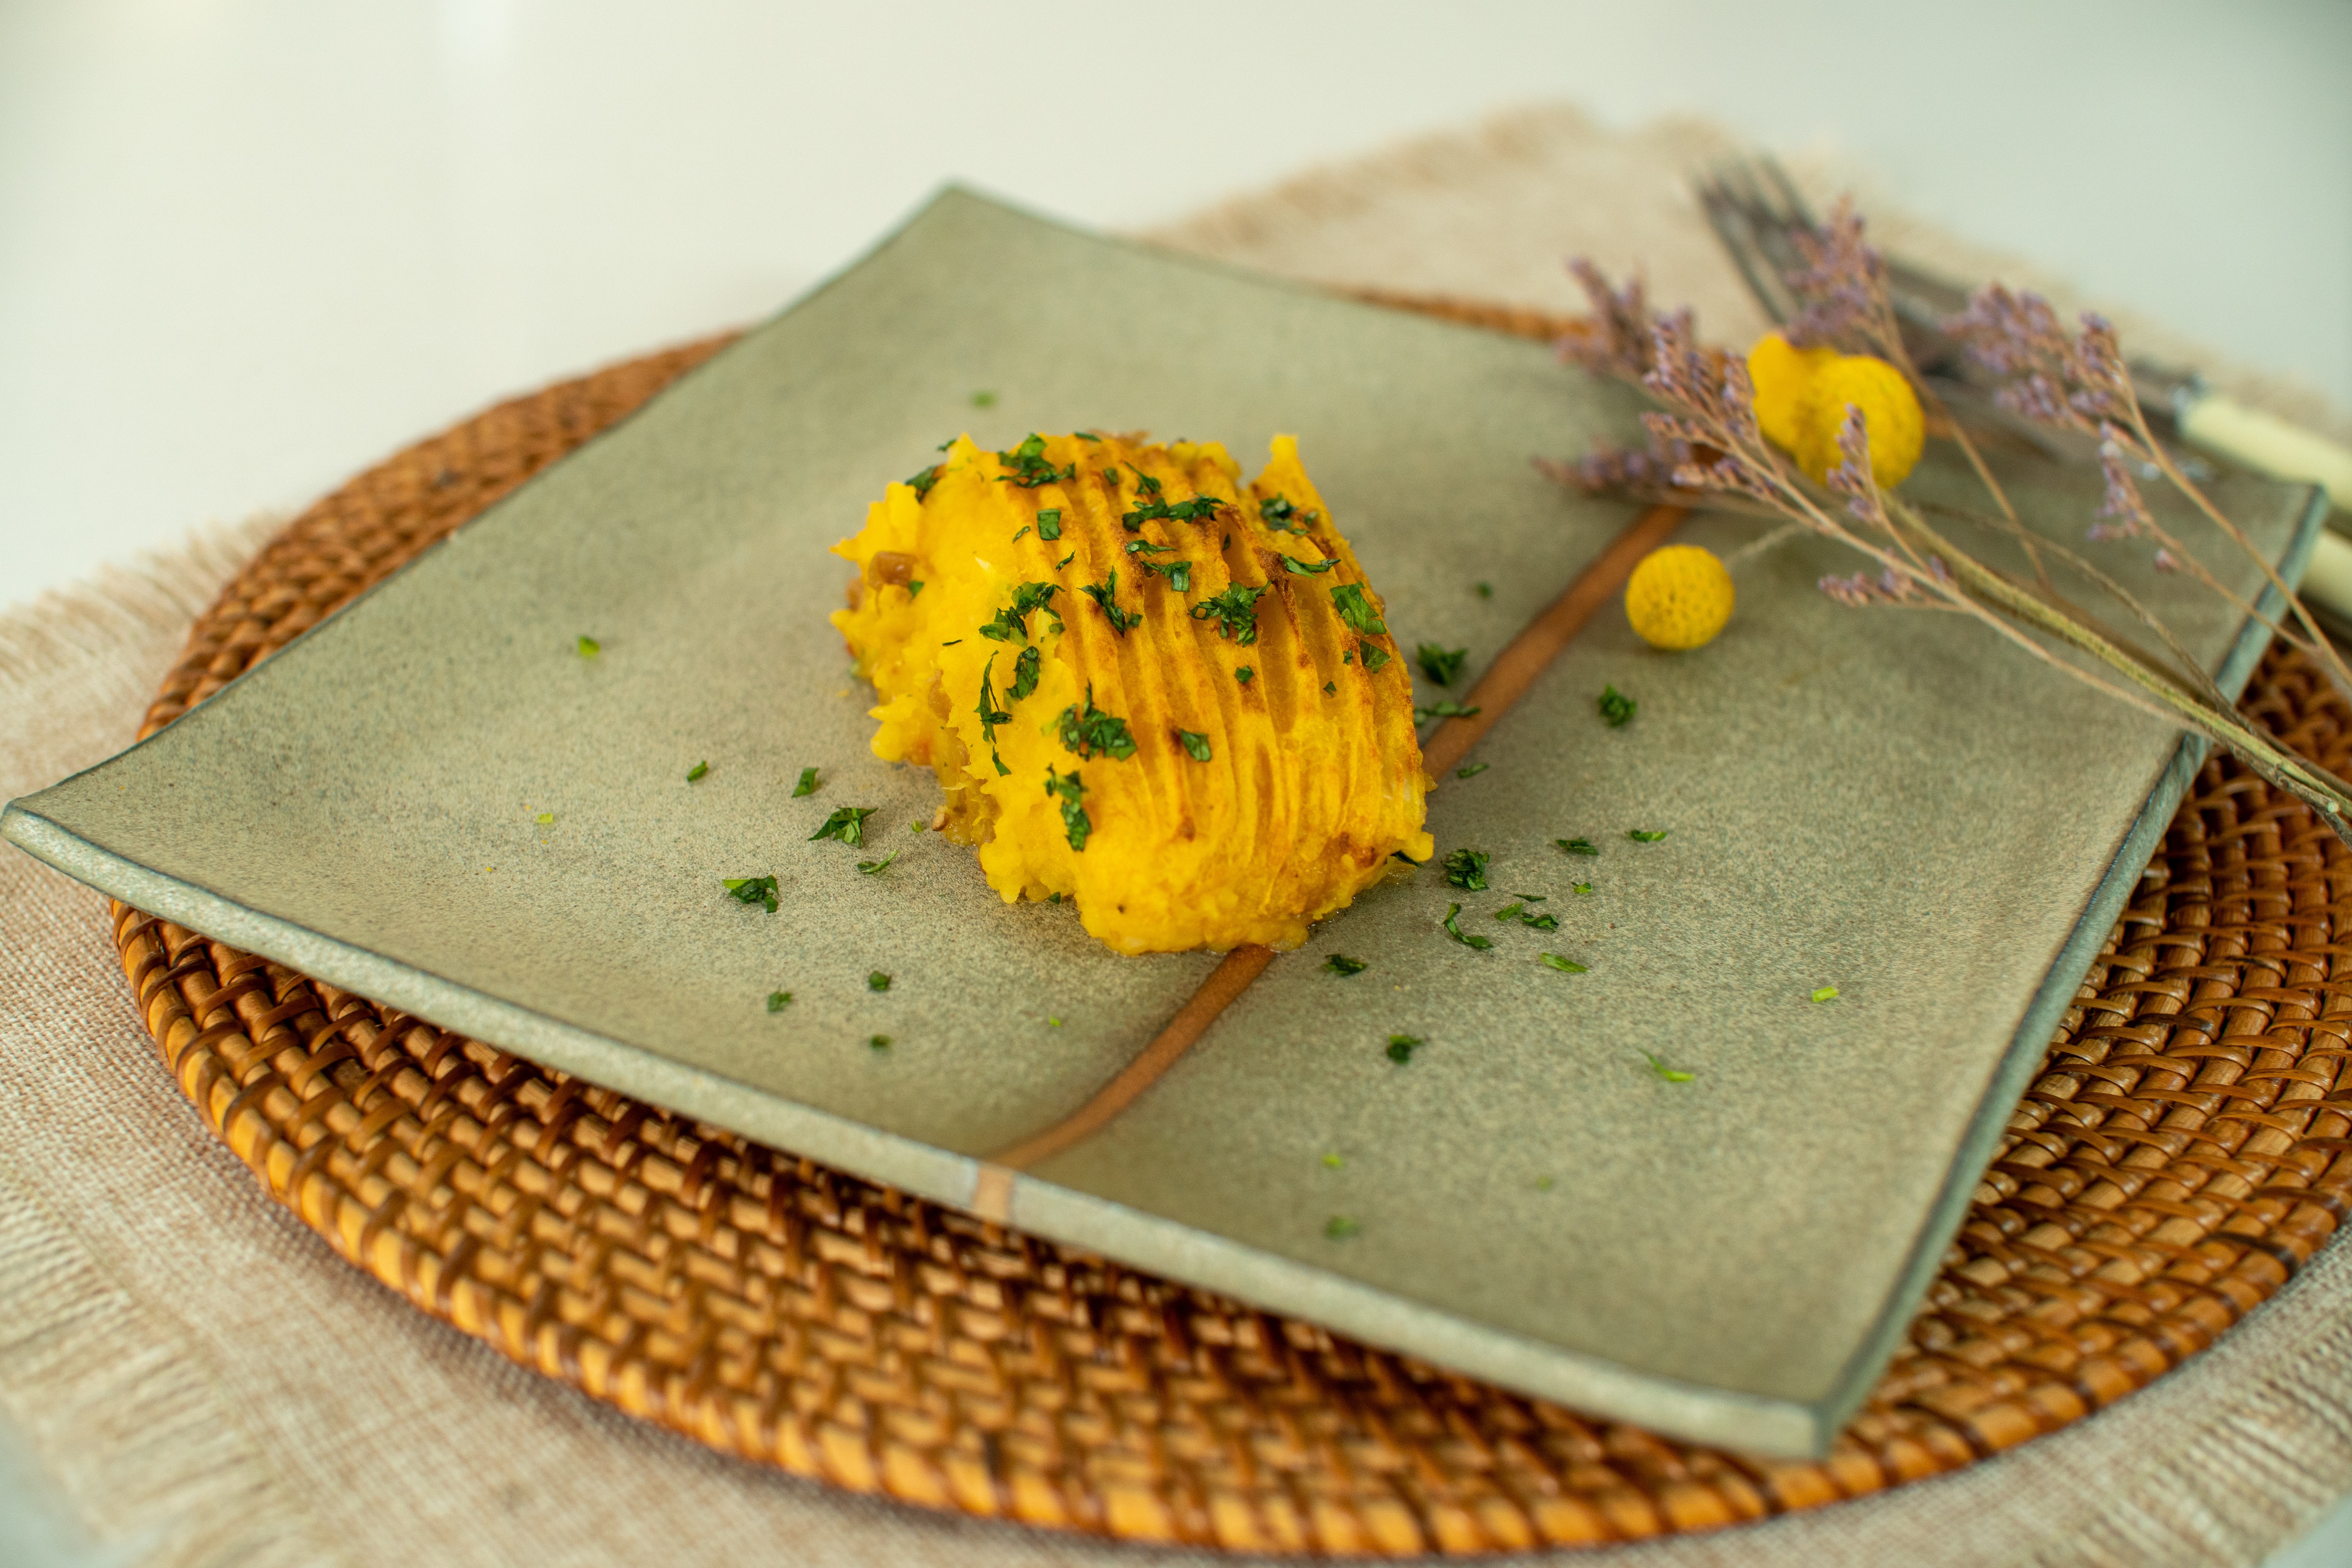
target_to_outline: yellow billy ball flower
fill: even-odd
[[[1859,408],[1864,417],[1872,471],[1880,489],[1892,489],[1911,472],[1922,453],[1925,418],[1916,395],[1904,375],[1887,362],[1872,356],[1838,356],[1813,373],[1800,411],[1801,431],[1793,450],[1801,468],[1818,482],[1843,461],[1836,443],[1849,405]]]
[[[1649,553],[1634,568],[1626,588],[1625,607],[1631,626],[1645,642],[1664,650],[1687,650],[1704,646],[1720,632],[1732,614],[1735,595],[1731,575],[1719,559],[1705,549],[1691,545],[1666,545]]]
[[[1798,449],[1801,428],[1801,411],[1817,370],[1839,357],[1832,348],[1797,349],[1780,333],[1775,331],[1757,342],[1746,361],[1754,393],[1754,410],[1763,436],[1775,446],[1792,454]]]

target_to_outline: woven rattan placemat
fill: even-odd
[[[269,1189],[345,1256],[426,1310],[551,1376],[719,1448],[859,1490],[1046,1526],[1258,1551],[1475,1552],[1696,1531],[1865,1493],[1951,1469],[2077,1419],[2181,1363],[2279,1288],[2332,1233],[2352,1193],[2352,1093],[2337,1092],[2352,1047],[2352,946],[2336,941],[2352,856],[2299,805],[2223,761],[2205,767],[2022,1105],[1906,1343],[1828,1460],[1763,1462],[1597,1421],[926,1205],[609,1093],[115,905],[115,938],[142,1014],[181,1089]],[[360,476],[289,524],[204,615],[146,721],[159,728],[721,346],[717,341],[629,363],[501,405]],[[2300,659],[2273,655],[2255,676],[2245,710],[2333,768],[2352,763],[2352,710]],[[1546,335],[1558,322],[1496,311],[1484,324]]]

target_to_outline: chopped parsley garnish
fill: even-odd
[[[1455,773],[1456,779],[1466,779],[1488,770],[1490,763],[1481,763],[1466,765],[1456,770]]]
[[[1210,738],[1206,734],[1186,731],[1180,728],[1173,732],[1184,751],[1196,761],[1204,763],[1212,761],[1213,755]]]
[[[1235,584],[1191,606],[1191,616],[1197,620],[1216,619],[1220,637],[1245,646],[1255,645],[1258,633],[1255,606],[1259,597],[1269,591],[1269,585],[1253,586]]]
[[[884,972],[876,971],[870,973],[866,979],[870,992],[880,993],[889,991],[892,982],[891,976]]]
[[[1546,1174],[1538,1177],[1534,1184],[1536,1190],[1542,1192],[1548,1192],[1553,1189],[1554,1184],[1554,1179],[1551,1175]]]
[[[1118,761],[1132,756],[1137,745],[1124,719],[1102,710],[1093,705],[1090,682],[1083,707],[1074,704],[1065,709],[1059,719],[1059,737],[1066,750],[1084,759],[1105,753]]]
[[[863,874],[874,875],[882,871],[899,856],[902,849],[893,849],[890,853],[878,861],[861,861],[856,863],[856,870]]]
[[[1190,560],[1160,563],[1139,556],[1135,563],[1140,570],[1166,576],[1172,589],[1179,594],[1190,593],[1190,574],[1192,564]]]
[[[999,724],[1010,722],[1012,717],[1009,711],[998,708],[996,697],[992,688],[992,667],[995,655],[992,655],[983,669],[975,712],[981,723],[982,740],[993,747],[994,742],[994,729]]]
[[[1815,989],[1811,994],[1811,1001],[1816,1004],[1830,1002],[1839,999],[1839,989],[1833,985],[1827,985]]]
[[[1392,656],[1384,648],[1376,644],[1366,642],[1359,645],[1363,666],[1368,672],[1377,672],[1386,667]]]
[[[1634,718],[1637,708],[1637,702],[1620,692],[1612,685],[1604,687],[1604,691],[1596,700],[1598,711],[1609,727],[1622,727]]]
[[[973,392],[971,395],[971,403],[974,407],[984,408],[992,406],[997,402],[997,395],[993,391],[982,390]]]
[[[1629,830],[1626,837],[1633,842],[1650,843],[1663,841],[1667,836],[1669,830]]]
[[[1651,1068],[1657,1077],[1669,1083],[1685,1083],[1693,1081],[1695,1077],[1693,1073],[1670,1068],[1654,1053],[1643,1048],[1642,1053],[1648,1060]]]
[[[1307,531],[1307,525],[1320,519],[1320,513],[1311,509],[1301,510],[1286,498],[1278,494],[1266,499],[1260,503],[1260,518],[1268,526],[1279,531],[1303,534]]]
[[[793,994],[785,991],[777,991],[770,994],[766,1001],[766,1011],[772,1014],[781,1012],[793,1002]]]
[[[1059,584],[1024,583],[1016,586],[1012,603],[999,612],[995,618],[977,628],[981,636],[998,641],[1027,641],[1029,637],[1028,618],[1042,608],[1052,616],[1055,629],[1061,626],[1060,616],[1051,609],[1051,600],[1059,590]]]
[[[1006,695],[1007,701],[1019,700],[1034,693],[1038,684],[1041,664],[1040,651],[1034,646],[1024,649],[1016,658],[1014,675]]]
[[[1507,921],[1520,914],[1525,905],[1519,902],[1513,902],[1496,911],[1493,918],[1498,921]]]
[[[1337,689],[1335,682],[1326,682],[1322,689],[1324,694],[1328,695],[1336,694]]]
[[[1075,550],[1055,563],[1055,569],[1058,571],[1066,568],[1075,558]]]
[[[1475,591],[1481,599],[1491,599],[1493,593],[1491,584],[1483,581],[1475,584]]]
[[[1075,477],[1075,467],[1057,468],[1044,456],[1045,442],[1042,435],[1033,433],[1013,451],[997,453],[1000,462],[1013,472],[1000,477],[1017,487],[1033,489]]]
[[[904,481],[914,489],[918,497],[919,502],[926,499],[930,489],[935,486],[942,471],[943,465],[934,464],[920,470]]]
[[[1369,967],[1369,962],[1335,953],[1328,957],[1324,968],[1338,975],[1349,976],[1361,973]]]
[[[576,651],[581,658],[593,658],[601,654],[601,644],[596,638],[584,635],[580,635],[576,641]]]
[[[1335,1170],[1342,1168],[1345,1163],[1344,1158],[1336,1152],[1328,1152],[1321,1158],[1321,1163],[1326,1168]]]
[[[551,825],[556,820],[553,812],[542,812],[538,814],[535,820],[540,825]]]
[[[834,839],[852,847],[865,847],[865,822],[879,808],[868,807],[843,806],[835,809],[818,830],[810,836],[810,841]]]
[[[1467,657],[1467,648],[1446,649],[1435,644],[1421,643],[1416,647],[1416,661],[1423,676],[1433,684],[1443,687],[1449,686],[1461,672]]]
[[[1012,542],[1017,542],[1019,539],[1031,531],[1031,525],[1024,524],[1012,538]]]
[[[1556,916],[1549,913],[1538,913],[1529,910],[1519,917],[1522,925],[1537,930],[1548,931],[1556,931],[1559,923]]]
[[[1426,1043],[1422,1038],[1406,1034],[1393,1034],[1388,1038],[1387,1054],[1391,1060],[1401,1064],[1409,1062],[1414,1050]]]
[[[1328,572],[1337,563],[1329,559],[1310,563],[1286,555],[1282,556],[1286,571],[1296,575],[1317,575]]]
[[[1171,502],[1161,499],[1153,499],[1122,514],[1122,525],[1128,531],[1139,531],[1144,522],[1156,520],[1184,521],[1204,521],[1213,519],[1223,503],[1213,497],[1197,496],[1189,500]],[[1160,487],[1156,480],[1145,479],[1144,483],[1156,498]]]
[[[1073,433],[1078,437],[1099,445],[1103,438],[1096,433],[1086,431],[1077,431]]]
[[[1388,630],[1384,621],[1367,597],[1362,587],[1355,584],[1335,584],[1330,591],[1336,610],[1345,624],[1362,636],[1383,636]]]
[[[1074,851],[1083,852],[1091,831],[1091,824],[1080,803],[1086,788],[1076,767],[1066,775],[1059,775],[1049,765],[1045,789],[1047,796],[1059,796],[1067,841]]]
[[[1140,614],[1123,610],[1115,603],[1118,573],[1114,569],[1103,584],[1084,585],[1080,591],[1101,607],[1115,632],[1123,637],[1126,631],[1142,621]]]
[[[1462,907],[1458,904],[1453,904],[1442,924],[1445,930],[1456,942],[1478,951],[1492,949],[1493,943],[1491,940],[1476,933],[1465,933],[1459,926],[1458,918]]]
[[[1126,553],[1132,554],[1171,552],[1177,547],[1171,544],[1156,542],[1147,540],[1139,539],[1127,542],[1124,548]]]
[[[1324,1233],[1329,1239],[1339,1240],[1352,1238],[1360,1233],[1361,1226],[1358,1221],[1349,1216],[1334,1215],[1327,1223]]]
[[[1538,962],[1549,968],[1567,973],[1582,973],[1590,972],[1586,966],[1573,962],[1559,954],[1550,952],[1542,952],[1538,955]]]
[[[695,764],[685,776],[686,782],[691,783],[698,782],[709,773],[709,764],[706,759]]]
[[[1417,707],[1414,711],[1416,724],[1423,723],[1433,719],[1467,718],[1475,716],[1482,711],[1482,707],[1477,705],[1465,706],[1450,700],[1443,700],[1426,708]]]
[[[1593,885],[1589,882],[1580,882],[1571,885],[1571,893],[1580,896],[1591,895],[1593,891]]]
[[[1565,854],[1580,856],[1598,856],[1600,852],[1596,846],[1588,839],[1580,837],[1554,840],[1556,844]]]
[[[1136,475],[1139,492],[1155,497],[1159,496],[1162,489],[1161,481],[1145,473],[1130,461],[1128,466]]]
[[[917,580],[908,582],[907,586],[910,600],[919,596],[926,584],[923,581]]]
[[[1234,673],[1237,682],[1244,686],[1251,682],[1255,675],[1254,667],[1243,666],[1235,668]]]
[[[1445,879],[1450,885],[1468,890],[1486,890],[1488,886],[1486,872],[1490,858],[1486,852],[1465,847],[1450,852],[1443,861]]]
[[[890,1047],[893,1042],[891,1037],[884,1034],[874,1034],[868,1040],[869,1047],[876,1050],[882,1050]]]
[[[774,875],[753,878],[722,879],[722,885],[728,894],[740,903],[753,906],[763,905],[772,915],[779,910],[778,879]]]
[[[1041,540],[1051,542],[1060,540],[1062,529],[1062,510],[1058,508],[1047,508],[1039,510],[1036,515],[1036,530]]]

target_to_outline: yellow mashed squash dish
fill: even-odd
[[[961,437],[935,467],[887,489],[859,533],[835,548],[858,567],[848,608],[832,616],[877,696],[876,754],[935,769],[946,799],[934,826],[977,849],[987,881],[1006,900],[1073,900],[1089,933],[1129,954],[1258,944],[1286,949],[1384,873],[1393,852],[1423,860],[1432,853],[1409,677],[1374,595],[1286,436],[1252,484],[1220,445],[1082,433],[1029,438],[1011,452],[991,452]]]

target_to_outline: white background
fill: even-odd
[[[1769,4],[1252,3],[752,4],[709,0],[0,0],[0,606],[206,521],[299,505],[359,467],[494,398],[617,357],[761,314],[855,255],[940,181],[955,176],[1094,226],[1138,226],[1395,138],[1536,100],[1570,99],[1611,125],[1695,110],[1783,151],[1830,142],[1877,172],[1908,206],[1969,237],[2030,254],[2107,300],[2159,316],[2239,360],[2296,374],[2352,403],[2352,4]]]
[[[1601,5],[1513,0],[1006,4],[761,4],[709,0],[0,0],[0,606],[27,599],[205,521],[298,506],[361,466],[505,393],[767,312],[856,253],[944,179],[962,178],[1084,224],[1136,226],[1394,139],[1537,100],[1570,100],[1612,126],[1696,111],[1780,151],[1831,145],[1874,171],[1907,207],[1969,237],[2030,255],[2098,297],[2165,320],[2239,361],[2300,376],[2352,407],[2352,3],[1912,4],[1806,0]],[[0,1559],[94,1562],[41,1521],[40,1484],[11,1441],[0,1441]],[[2298,1561],[2352,1563],[2350,1509]]]

